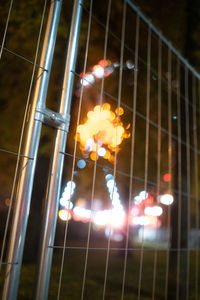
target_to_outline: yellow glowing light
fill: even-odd
[[[107,151],[103,157],[108,160],[113,162],[114,161],[112,153],[119,151],[118,147],[122,142],[124,138],[129,138],[130,134],[125,131],[123,124],[119,118],[124,112],[123,108],[119,107],[119,114],[117,116],[118,108],[114,113],[111,109],[110,104],[104,103],[102,106],[96,105],[93,110],[89,111],[87,114],[87,119],[85,123],[78,126],[77,131],[77,139],[80,143],[80,148],[85,155],[90,153],[90,158],[94,161],[100,157],[97,154],[99,149],[103,147]]]
[[[99,155],[94,152],[93,151],[90,155],[91,160],[95,161],[96,160],[97,160],[99,156],[97,156]]]
[[[61,210],[58,212],[58,214],[60,219],[64,221],[67,221],[71,219],[71,213],[67,210],[63,210],[65,209]]]
[[[118,110],[118,107],[115,111],[115,113],[119,115],[120,116],[124,114],[124,109],[121,107],[120,106]]]

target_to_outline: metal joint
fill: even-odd
[[[41,109],[36,109],[35,119],[42,122],[43,123],[48,126],[55,128],[60,129],[64,131],[68,132],[70,120],[70,116],[68,113],[67,116],[65,118],[59,113],[46,108],[39,108]]]

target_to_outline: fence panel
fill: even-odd
[[[200,94],[199,75],[131,1],[98,1],[88,0],[83,2],[83,8],[77,60],[75,70],[68,69],[74,76],[70,124],[65,151],[60,154],[64,156],[64,165],[60,195],[57,196],[59,203],[55,240],[47,247],[53,251],[53,262],[50,274],[49,299],[199,299],[199,171]],[[47,204],[45,189],[51,179],[47,180],[48,170],[51,178],[52,174],[50,159],[54,143],[53,135],[56,129],[43,127],[30,214],[30,224],[28,228],[25,256],[31,257],[30,245],[39,239],[41,229],[40,222],[48,215],[45,211]],[[13,188],[9,178],[15,178],[14,169],[16,163],[18,172],[15,177],[21,176],[18,167],[21,151],[17,156],[18,130],[15,135],[8,129],[8,136],[3,135],[1,145],[1,166],[3,170],[7,164],[6,172],[1,174],[2,196],[3,202],[1,210],[3,228],[1,234],[3,253],[0,260],[5,263],[4,252],[4,232],[10,219],[10,200],[14,195],[16,187],[14,182],[12,197],[8,193]],[[58,112],[58,101],[51,99],[59,99],[62,92],[62,81],[66,48],[66,23],[62,15],[57,41],[47,100],[47,107]],[[1,84],[7,83],[4,89],[5,99],[13,98],[11,87],[16,79],[16,85],[21,86],[13,73],[13,65],[6,70],[6,57],[15,56],[14,60],[20,59],[19,68],[25,68],[26,64],[38,67],[36,59],[33,65],[27,51],[23,51],[25,60],[18,56],[16,49],[10,49],[9,42],[6,48],[3,39],[1,66],[7,77],[1,79]],[[23,263],[19,294],[20,299],[29,299],[36,289],[26,273],[34,274],[36,263],[36,254],[32,259]],[[12,110],[15,103],[8,104],[7,113],[2,116],[2,131],[7,129],[7,115],[13,120]],[[73,6],[64,2],[62,13]],[[28,91],[29,87],[27,78],[22,87]],[[33,252],[37,253],[40,248],[37,244]],[[49,214],[55,212],[52,204]],[[19,120],[14,118],[17,129]],[[5,274],[2,263],[2,279]],[[31,81],[31,68],[28,73]],[[36,45],[36,36],[32,43]],[[20,101],[16,100],[16,108]]]

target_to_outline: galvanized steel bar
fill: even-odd
[[[34,93],[30,116],[28,123],[28,128],[26,138],[26,144],[21,167],[20,178],[18,184],[17,194],[15,203],[15,213],[13,218],[8,257],[8,261],[13,263],[12,265],[8,265],[6,271],[6,276],[3,293],[3,299],[11,299],[13,300],[17,298],[17,294],[22,260],[26,231],[31,200],[32,191],[35,169],[39,143],[42,124],[42,120],[36,118],[36,109],[45,106],[45,102],[48,86],[51,67],[59,20],[62,1],[51,1],[51,4],[48,19],[40,64],[44,68],[38,70],[37,82]]]
[[[45,211],[44,222],[42,233],[43,241],[42,239],[41,254],[38,269],[37,285],[35,299],[39,300],[44,300],[48,298],[48,292],[53,252],[53,248],[56,226],[58,210],[60,192],[64,159],[64,155],[67,138],[67,130],[59,129],[57,130],[54,149],[52,160],[52,164],[49,175],[49,184],[47,190],[47,203]],[[82,5],[83,0],[75,0],[74,3],[72,16],[72,20],[68,45],[64,76],[61,99],[60,108],[59,112],[65,119],[69,120],[69,115],[70,111],[74,77],[74,72],[76,61],[80,28],[81,23]]]

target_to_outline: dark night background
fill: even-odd
[[[30,84],[33,66],[28,60],[33,63],[44,1],[34,0],[29,1],[14,1],[3,53],[0,63],[0,118],[1,122],[0,129],[0,149],[17,152],[25,107]],[[200,4],[198,0],[170,0],[166,1],[158,0],[138,0],[134,2],[151,21],[199,73],[200,71]],[[54,134],[53,129],[44,127],[42,132],[31,207],[25,247],[24,262],[34,263],[37,258],[38,244],[47,180]],[[63,5],[52,70],[47,99],[47,107],[58,110],[64,66],[67,40],[73,1],[64,0]],[[1,240],[3,235],[16,161],[16,156],[2,151],[0,155],[0,207],[1,213],[0,230]],[[104,32],[95,23],[91,34],[88,63],[88,67],[94,64],[103,57],[103,41]],[[82,73],[86,38],[88,17],[87,9],[84,9],[76,70],[77,74]],[[72,106],[72,116],[71,131],[68,139],[67,152],[72,155],[78,101],[76,95],[79,78],[75,76],[75,85]],[[113,0],[113,6],[110,25],[115,35],[120,36],[121,26],[121,21],[117,22],[121,17],[122,5],[120,0]],[[2,41],[9,4],[9,1],[1,0],[0,7],[0,41]],[[94,13],[105,25],[107,1],[94,1]],[[99,100],[93,89],[85,95],[88,100],[82,111],[81,120],[84,120],[84,113]],[[86,239],[86,224],[80,228],[80,224],[72,226],[69,235],[69,239],[74,237]],[[120,43],[110,39],[108,55],[114,59],[119,61],[120,53]],[[90,177],[86,178],[84,173],[77,176],[77,182],[82,183],[82,190],[89,198]],[[72,161],[70,157],[66,157],[63,182],[70,177]],[[113,95],[117,95],[118,73],[114,82],[108,80],[106,87]],[[63,225],[58,221],[56,240],[59,243],[63,236]],[[129,162],[120,157],[119,162],[119,167],[128,172],[129,168]],[[128,184],[126,181],[121,193],[127,197]],[[145,151],[141,150],[135,154],[140,162]],[[129,74],[124,72],[124,77],[127,81],[131,91],[132,87],[129,83]],[[152,153],[150,167],[154,164],[156,158]],[[127,147],[127,154],[131,147],[128,140],[123,148]],[[141,176],[139,168],[136,161],[136,175]],[[161,166],[163,173],[167,168],[167,162]],[[89,164],[88,174],[91,175],[93,166]],[[152,169],[151,180],[155,179],[156,173]],[[132,115],[127,113],[127,120],[123,120],[126,124]],[[127,29],[130,35],[133,31],[130,25]],[[101,176],[96,187],[100,189]],[[127,51],[124,56],[128,59],[130,55]],[[98,196],[105,191],[100,190],[96,195]],[[89,1],[85,1],[86,8],[88,7]],[[138,144],[142,143],[138,135]],[[155,67],[157,58],[155,50]],[[146,50],[140,55],[146,55]],[[133,46],[130,40],[130,47]],[[123,178],[120,182],[124,183]],[[43,39],[44,29],[42,33]]]

